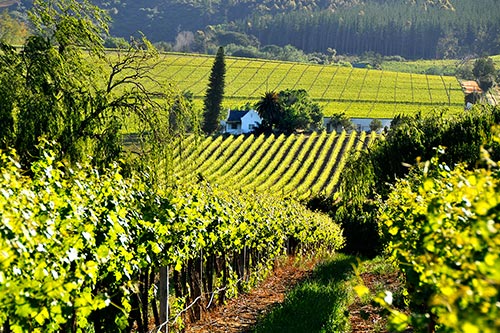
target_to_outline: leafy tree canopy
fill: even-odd
[[[354,129],[354,125],[348,116],[343,112],[341,113],[337,113],[333,114],[330,118],[330,125],[333,129],[337,131],[341,131],[345,130],[349,131]]]
[[[122,152],[121,133],[125,124],[134,122],[134,130],[147,139],[148,151],[152,151],[152,144],[157,147],[164,146],[171,132],[168,124],[170,112],[179,112],[180,106],[187,113],[186,103],[179,103],[180,95],[154,81],[149,74],[154,67],[157,53],[146,38],[136,39],[126,48],[112,55],[106,55],[104,51],[104,39],[107,35],[109,19],[105,12],[87,1],[66,0],[48,1],[35,0],[28,16],[34,31],[19,51],[4,41],[0,41],[0,115],[2,126],[0,130],[0,147],[15,147],[24,166],[27,167],[43,153],[37,147],[40,137],[57,143],[60,153],[58,157],[78,161],[91,156],[96,164],[104,165],[120,156]]]
[[[483,57],[478,59],[474,62],[474,66],[472,71],[474,76],[478,82],[482,90],[486,92],[492,87],[495,81],[495,77],[496,73],[495,65],[492,59],[488,57]]]
[[[277,93],[272,91],[266,92],[259,102],[256,104],[256,108],[263,121],[261,125],[261,130],[266,131],[275,131],[287,133],[291,133],[297,130],[314,130],[322,127],[323,112],[319,104],[313,102],[306,91],[302,89],[296,90],[288,89]]]

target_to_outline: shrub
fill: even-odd
[[[435,158],[432,163],[426,163],[421,170],[422,174],[398,181],[381,212],[380,226],[388,252],[406,276],[406,284],[413,313],[409,321],[416,329],[428,328],[432,331],[443,332],[498,332],[500,328],[500,309],[498,305],[500,285],[500,191],[499,171],[492,172],[484,169],[468,171],[461,166],[452,171],[446,164],[438,164]]]
[[[473,112],[465,112],[459,115],[446,118],[444,112],[431,114],[426,116],[417,115],[413,117],[400,116],[395,118],[389,132],[381,138],[363,154],[353,157],[347,164],[339,182],[339,203],[331,208],[331,213],[341,222],[345,230],[346,242],[346,249],[353,253],[372,255],[378,251],[379,238],[376,206],[391,193],[391,185],[408,174],[411,167],[421,160],[429,160],[434,156],[436,147],[441,146],[447,147],[447,154],[442,157],[444,162],[451,167],[459,163],[463,162],[471,168],[477,165],[481,157],[481,147],[484,145],[490,149],[492,156],[499,156],[498,144],[492,140],[492,128],[499,118],[500,108],[494,108],[481,106],[475,108]]]

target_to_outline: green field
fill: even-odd
[[[491,57],[493,60],[498,71],[499,69],[500,71],[500,55],[494,55],[496,56],[491,56]]]
[[[445,73],[452,76],[455,72],[457,67],[463,64],[462,60],[454,59],[446,59],[438,60],[434,59],[430,60],[425,60],[421,59],[410,61],[411,60],[401,61],[383,61],[381,65],[382,69],[384,70],[401,72],[426,74],[427,73]]]
[[[438,107],[448,107],[453,113],[463,109],[463,94],[456,77],[406,73],[389,71],[309,64],[227,57],[224,108],[235,108],[248,102],[255,103],[267,90],[305,89],[313,99],[323,105],[325,116],[345,112],[349,117],[374,118],[391,118],[396,114],[414,114],[419,111],[424,113]],[[199,106],[205,93],[213,60],[213,56],[185,54],[167,53],[160,55],[160,63],[155,70],[155,78],[161,82],[170,82],[182,90],[192,91]]]
[[[369,134],[365,132],[337,133],[328,134],[324,132],[308,135],[301,134],[283,135],[251,135],[206,137],[200,141],[191,136],[183,145],[182,150],[178,152],[173,164],[175,168],[175,174],[179,179],[194,180],[202,178],[212,183],[216,183],[226,188],[233,188],[241,191],[281,193],[285,195],[292,195],[302,197],[320,193],[329,195],[335,192],[340,174],[345,164],[347,157],[365,148],[375,140],[376,133]]]

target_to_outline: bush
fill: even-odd
[[[431,163],[425,163],[422,169],[412,177],[397,182],[381,212],[380,226],[387,250],[406,277],[406,285],[413,313],[408,323],[417,329],[441,332],[486,332],[491,333],[500,331],[500,310],[498,304],[500,285],[500,244],[499,240],[500,224],[500,183],[498,170],[493,172],[485,170],[466,171],[462,166],[451,171],[446,164],[438,164],[436,159]]]
[[[344,225],[346,240],[346,249],[351,253],[357,253],[370,256],[378,252],[379,238],[376,206],[391,193],[391,185],[408,174],[410,167],[422,160],[429,160],[434,156],[436,147],[445,145],[447,153],[442,160],[451,166],[463,162],[471,168],[478,164],[481,158],[481,147],[485,145],[493,156],[499,156],[499,145],[492,140],[492,127],[498,122],[500,108],[476,107],[473,112],[465,112],[459,115],[446,118],[444,112],[423,116],[419,115],[412,117],[396,117],[388,133],[377,141],[365,153],[355,156],[347,163],[339,181],[339,202],[331,208],[331,214]]]
[[[342,230],[329,216],[309,211],[293,199],[284,200],[262,194],[249,196],[228,192],[206,184],[173,187],[161,190],[152,185],[147,175],[123,177],[118,166],[99,170],[86,166],[68,167],[56,160],[52,152],[44,149],[44,158],[32,164],[32,177],[27,176],[14,155],[0,152],[0,325],[6,332],[128,332],[137,325],[137,332],[147,332],[148,307],[140,307],[139,302],[151,296],[150,307],[158,309],[156,295],[150,276],[156,276],[162,266],[176,268],[173,276],[176,300],[190,304],[200,293],[200,286],[205,286],[205,292],[216,295],[219,301],[256,281],[272,267],[273,262],[288,249],[297,254],[308,251],[337,250],[343,245]],[[190,311],[202,308],[194,306]],[[155,318],[156,326],[161,323]]]
[[[130,45],[124,38],[118,37],[107,37],[104,43],[104,47],[108,48],[121,49],[125,50],[129,48],[131,46]]]

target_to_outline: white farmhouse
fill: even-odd
[[[370,126],[371,122],[375,119],[369,118],[350,118],[351,122],[355,125],[355,129],[358,131],[364,131],[369,132],[371,131]],[[379,133],[385,128],[390,128],[391,124],[391,123],[393,119],[383,118],[378,119],[380,120],[382,126],[380,130],[378,131]]]
[[[257,112],[254,110],[241,111],[237,110],[230,110],[229,108],[227,118],[223,121],[221,121],[222,129],[223,133],[234,134],[241,134],[248,133],[252,131],[257,127],[258,127],[262,120]]]

